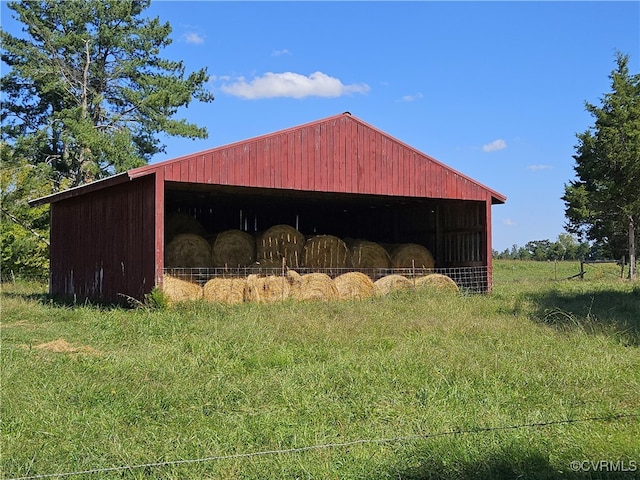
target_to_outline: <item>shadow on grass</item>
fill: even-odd
[[[454,463],[447,464],[442,457],[432,452],[413,452],[411,461],[412,465],[408,467],[400,465],[390,467],[389,478],[400,480],[502,480],[525,479],[531,480],[572,479],[580,480],[585,479],[626,479],[635,478],[635,472],[625,471],[595,471],[585,462],[578,463],[572,466],[572,462],[568,461],[566,467],[558,468],[550,464],[547,456],[543,453],[518,450],[502,450],[495,453]]]
[[[640,346],[640,285],[636,285],[631,291],[607,290],[600,290],[592,292],[570,292],[548,291],[525,294],[526,299],[534,304],[533,319],[560,328],[580,328],[589,333],[606,333],[620,335],[621,340],[628,344]]]
[[[84,308],[93,308],[101,311],[117,309],[128,309],[138,307],[131,302],[124,301],[121,303],[102,303],[86,301],[82,302],[70,298],[53,295],[46,293],[22,292],[12,292],[2,291],[2,297],[8,298],[19,299],[33,302],[48,306],[71,308],[83,307]]]

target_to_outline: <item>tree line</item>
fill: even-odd
[[[580,241],[574,236],[568,233],[561,233],[555,241],[551,241],[547,239],[530,241],[523,246],[514,245],[502,251],[493,250],[493,259],[500,259],[523,260],[547,261],[558,260],[603,260],[616,259],[612,251],[605,245],[601,243],[592,243],[585,241]]]

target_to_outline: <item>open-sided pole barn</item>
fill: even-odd
[[[472,288],[476,291],[491,291],[491,205],[505,203],[506,197],[347,113],[143,167],[33,201],[32,205],[51,203],[50,293],[58,296],[106,302],[122,302],[123,295],[141,299],[155,286],[162,283],[165,263],[165,220],[168,213],[177,211],[193,215],[210,233],[234,228],[255,233],[276,224],[288,224],[307,234],[321,233],[388,243],[409,242],[423,245],[433,252],[437,268],[463,272],[473,268]]]

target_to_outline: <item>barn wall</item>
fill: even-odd
[[[187,156],[160,164],[143,167],[132,171],[132,175],[143,175],[147,172],[161,170],[166,180],[172,182],[226,185],[307,191],[471,200],[485,200],[486,187],[386,134],[348,115],[341,115],[324,120]]]
[[[124,302],[122,294],[141,299],[153,288],[155,269],[154,261],[155,243],[155,175],[150,175],[140,179],[53,203],[51,207],[51,273],[50,294],[77,301]]]

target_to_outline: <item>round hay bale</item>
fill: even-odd
[[[197,284],[176,278],[169,275],[163,275],[162,291],[168,299],[170,303],[188,301],[192,301],[201,299],[203,295],[203,289]]]
[[[228,230],[218,234],[215,239],[212,248],[213,265],[216,267],[243,267],[252,264],[255,260],[255,239],[249,234],[240,230]]]
[[[185,213],[177,212],[166,214],[165,221],[165,244],[168,244],[176,235],[186,233],[197,234],[195,235],[205,236],[205,230],[201,223],[194,217]]]
[[[339,292],[333,280],[327,274],[321,273],[309,273],[301,276],[299,282],[297,282],[292,290],[292,298],[299,300],[333,300],[339,298]]]
[[[259,303],[270,303],[280,301],[289,297],[291,289],[291,285],[287,277],[271,275],[262,277],[252,274],[247,277],[244,299],[247,301]]]
[[[316,235],[307,240],[304,247],[304,267],[324,269],[331,268],[343,268],[348,265],[349,253],[347,246],[340,238],[330,235]]]
[[[207,268],[212,266],[211,246],[204,237],[194,234],[178,234],[165,248],[165,268]]]
[[[200,236],[195,234],[178,234],[165,248],[165,268],[193,268],[212,267],[211,246],[207,240]]]
[[[224,278],[216,277],[208,281],[203,288],[203,298],[208,301],[230,304],[243,303],[245,295],[246,278]]]
[[[349,246],[351,265],[355,268],[389,268],[391,265],[391,260],[389,255],[385,249],[379,244],[374,242],[363,240],[358,240],[349,242]]]
[[[384,295],[389,293],[393,291],[411,288],[413,286],[413,282],[407,278],[403,276],[395,274],[391,274],[383,277],[374,282],[374,290],[377,295]]]
[[[338,292],[340,299],[357,299],[366,298],[374,295],[374,282],[366,275],[359,272],[348,272],[338,276],[333,280]]]
[[[271,227],[259,236],[256,243],[256,261],[261,263],[264,262],[278,262],[278,266],[282,265],[282,258],[286,259],[286,266],[296,268],[300,266],[302,262],[302,258],[305,241],[304,235],[294,228],[288,225],[282,224]]]
[[[391,266],[394,268],[411,268],[415,266],[415,268],[434,268],[435,264],[434,258],[429,250],[423,246],[417,244],[409,243],[395,246],[392,250],[391,255]]]
[[[435,289],[439,291],[458,293],[459,292],[459,288],[455,281],[448,276],[441,274],[434,273],[421,277],[415,279],[415,284],[417,288],[424,288]]]

